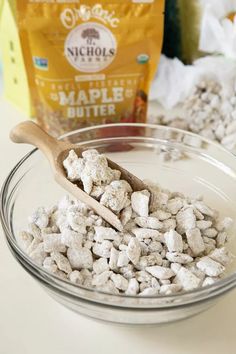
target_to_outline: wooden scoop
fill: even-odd
[[[26,121],[19,124],[13,128],[10,134],[11,140],[16,143],[27,143],[36,146],[47,158],[53,171],[56,182],[62,186],[67,191],[73,195],[77,199],[86,204],[111,225],[118,230],[122,231],[123,227],[120,221],[116,215],[85,192],[76,184],[68,180],[66,176],[66,172],[63,165],[63,161],[68,155],[69,151],[73,149],[79,157],[81,155],[83,150],[76,145],[57,140],[49,135],[36,124],[30,121]],[[127,181],[132,187],[134,191],[146,189],[147,188],[143,182],[138,178],[130,173],[126,170],[107,158],[109,166],[113,169],[118,169],[121,173],[121,178]]]

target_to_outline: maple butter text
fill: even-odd
[[[115,103],[122,102],[124,99],[124,87],[113,87],[109,95],[107,88],[95,89],[84,90],[80,90],[77,92],[73,90],[69,92],[59,91],[58,93],[59,105],[67,107],[67,118],[80,118],[94,116],[94,117],[116,115],[116,107]]]

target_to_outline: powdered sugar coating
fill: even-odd
[[[56,276],[69,280],[75,284],[93,288],[114,294],[150,296],[173,294],[212,284],[220,278],[233,257],[225,246],[228,237],[228,233],[233,221],[228,217],[220,218],[217,212],[211,208],[200,198],[195,199],[186,197],[181,193],[164,190],[158,185],[151,183],[147,184],[148,190],[134,192],[131,187],[126,181],[120,180],[120,174],[110,169],[105,157],[93,150],[83,152],[82,159],[71,151],[64,165],[71,180],[82,180],[85,190],[116,213],[124,226],[124,230],[120,232],[115,230],[85,205],[68,197],[64,198],[51,208],[40,207],[30,216],[28,227],[19,234],[19,242],[26,253],[39,265]]]

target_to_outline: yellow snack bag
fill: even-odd
[[[33,104],[35,109],[38,122],[47,130],[54,135],[59,135],[68,131],[92,124],[114,122],[144,122],[146,118],[147,101],[150,84],[156,70],[162,45],[163,33],[163,20],[164,0],[102,0],[98,2],[93,0],[17,0],[17,6],[19,31]]]

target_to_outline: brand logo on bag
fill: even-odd
[[[60,18],[62,22],[62,23],[67,29],[71,29],[72,28],[76,25],[79,20],[86,21],[90,21],[91,19],[95,19],[99,20],[105,24],[109,24],[110,26],[114,28],[118,26],[120,21],[119,19],[115,17],[115,13],[114,11],[110,12],[108,10],[104,10],[102,6],[103,5],[97,4],[92,7],[86,5],[82,5],[77,9],[67,8],[61,13]]]
[[[72,66],[78,70],[82,72],[97,72],[102,70],[111,64],[115,57],[116,53],[117,45],[115,37],[109,29],[102,25],[94,22],[90,22],[88,23],[82,24],[73,29],[68,35],[65,42],[65,55],[67,59]]]

